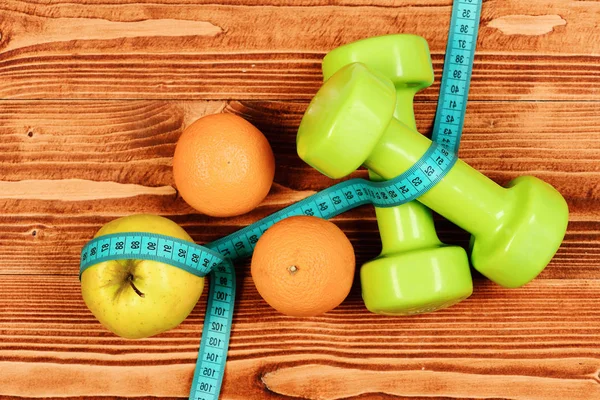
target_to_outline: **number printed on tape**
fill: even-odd
[[[459,147],[467,104],[467,96],[470,84],[481,11],[482,0],[455,0],[454,2],[443,70],[441,86],[433,132],[432,139],[447,149],[456,153]]]

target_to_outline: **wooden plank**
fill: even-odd
[[[105,215],[98,215],[92,213],[78,217],[37,215],[14,217],[2,217],[0,240],[0,274],[78,274],[80,250],[102,225],[115,218],[130,214],[126,211],[117,210]],[[600,259],[599,236],[600,238],[600,223],[597,218],[592,220],[570,222],[568,231],[561,247],[550,264],[537,279],[600,278],[598,267]],[[345,232],[353,245],[359,265],[377,256],[381,250],[378,230],[373,210],[368,205],[357,210],[349,212],[332,220]],[[281,208],[279,207],[265,207],[244,218],[224,222],[193,215],[170,215],[159,210],[154,212],[167,216],[179,224],[200,244],[213,241],[247,225]],[[436,224],[439,237],[444,243],[468,247],[469,235],[443,219],[436,218]],[[152,211],[139,206],[130,213],[148,212]]]
[[[241,289],[236,311],[222,399],[272,399],[289,397],[338,399],[351,397],[362,398],[432,397],[538,399],[591,399],[599,396],[600,349],[597,340],[600,330],[600,313],[597,304],[600,294],[600,280],[537,280],[522,289],[510,290],[482,281],[477,281],[474,295],[456,306],[438,312],[410,317],[385,317],[369,313],[364,307],[357,286],[339,308],[320,317],[292,318],[278,314],[260,299],[249,276],[240,270]],[[76,276],[27,276],[5,275],[0,299],[0,396],[49,397],[57,396],[186,397],[190,386],[203,320],[206,293],[192,313],[179,327],[153,338],[138,340],[121,339],[107,332],[87,310],[82,301]]]
[[[438,83],[446,44],[451,2],[447,0],[384,1],[380,0],[344,1],[304,0],[291,6],[281,1],[191,2],[187,0],[169,0],[113,3],[105,0],[97,0],[80,5],[75,3],[6,0],[0,8],[0,98],[21,99],[59,98],[162,99],[310,99],[321,83],[320,62],[325,53],[342,44],[367,37],[398,32],[418,34],[426,38],[430,45]],[[485,2],[470,98],[482,100],[544,100],[553,99],[596,100],[600,92],[599,41],[594,39],[600,12],[600,3],[565,0],[539,1],[496,0]],[[435,86],[420,98],[434,101],[437,91]]]
[[[0,273],[37,274],[43,273],[72,274],[76,272],[80,248],[105,223],[124,214],[147,212],[168,216],[185,227],[198,243],[206,243],[232,232],[335,183],[301,161],[295,153],[295,133],[307,103],[267,102],[234,102],[94,101],[5,101],[0,104],[0,223]],[[554,185],[567,199],[571,212],[568,234],[556,257],[539,278],[599,278],[600,246],[599,174],[600,142],[597,138],[599,102],[564,102],[473,102],[469,105],[461,154],[463,159],[501,184],[519,175],[534,174]],[[274,149],[277,161],[276,182],[269,196],[257,210],[241,217],[217,219],[198,214],[177,195],[171,172],[171,159],[176,141],[183,128],[198,117],[220,111],[236,113],[245,117],[265,133]],[[347,213],[335,219],[353,242],[360,264],[376,256],[381,249],[373,208],[366,206]],[[440,238],[448,243],[467,247],[468,235],[443,219],[436,218]],[[430,132],[436,105],[427,102],[416,104],[416,118],[422,132]],[[365,176],[364,171],[352,176]]]
[[[153,187],[172,185],[171,159],[176,141],[184,127],[203,115],[222,111],[236,113],[245,117],[265,133],[276,155],[278,168],[277,183],[295,190],[318,190],[330,185],[330,181],[299,159],[295,149],[295,134],[307,104],[299,102],[202,102],[127,101],[91,102],[15,101],[0,103],[0,158],[3,181],[18,181],[28,179],[51,180],[81,179],[89,175],[96,181],[108,181]],[[596,116],[600,109],[600,103],[592,102],[471,102],[468,108],[460,155],[463,160],[495,179],[509,179],[518,174],[533,172],[542,176],[569,196],[581,201],[599,195],[594,184],[597,178],[600,141],[596,133],[600,127]],[[419,131],[430,134],[435,104],[419,103],[415,107]],[[577,184],[571,185],[564,179],[566,175]],[[75,182],[66,182],[66,186],[75,186]]]

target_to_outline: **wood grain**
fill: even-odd
[[[551,398],[592,399],[599,396],[600,350],[596,344],[600,331],[600,312],[596,304],[600,293],[599,280],[537,280],[519,290],[504,289],[487,282],[478,282],[474,295],[459,305],[436,313],[404,318],[376,316],[365,309],[357,286],[340,308],[319,317],[298,319],[281,316],[259,298],[248,275],[239,272],[242,288],[235,315],[223,394],[224,399],[273,399],[299,397],[309,399],[454,397],[468,399],[486,398],[545,399]],[[127,396],[187,397],[204,317],[205,296],[181,326],[158,336],[142,340],[124,340],[108,333],[87,310],[81,299],[77,276],[13,276],[5,276],[0,301],[4,311],[0,317],[0,388],[6,396]],[[36,385],[26,385],[33,375],[39,378]]]
[[[306,0],[295,2],[245,0],[236,2],[138,1],[113,2],[100,0],[87,1],[83,4],[63,1],[4,0],[0,8],[0,97],[16,99],[62,98],[133,99],[310,99],[321,83],[320,61],[326,52],[342,44],[370,36],[401,32],[423,35],[430,44],[438,83],[447,37],[451,0],[384,1],[380,0],[342,1]],[[550,1],[488,0],[483,12],[470,97],[477,100],[546,100],[553,99],[592,100],[598,98],[600,91],[599,69],[600,37],[596,29],[600,15],[600,2],[558,0]],[[424,99],[433,100],[439,87],[435,86]],[[511,22],[522,28],[506,30]]]
[[[321,57],[336,46],[366,37],[399,32],[420,34],[429,41],[436,78],[434,85],[416,96],[415,111],[419,131],[428,135],[432,130],[452,0],[117,0],[2,0],[0,12],[0,399],[180,399],[188,397],[205,313],[206,293],[181,327],[145,340],[125,340],[110,333],[98,323],[83,303],[77,278],[80,247],[105,223],[119,216],[143,212],[165,215],[184,227],[199,244],[215,240],[335,183],[298,159],[294,138],[304,110],[321,83]],[[231,345],[221,398],[229,400],[290,399],[432,399],[595,400],[600,398],[600,164],[600,2],[568,0],[537,1],[485,0],[460,157],[501,185],[520,175],[533,174],[553,184],[566,198],[571,212],[567,235],[555,258],[536,280],[520,289],[506,290],[474,273],[474,295],[459,304],[439,312],[409,317],[386,317],[369,313],[362,302],[358,274],[349,297],[340,307],[320,317],[302,319],[280,316],[259,297],[250,278],[248,260],[237,263],[239,284]],[[274,187],[259,208],[242,217],[215,219],[195,212],[179,196],[170,171],[175,144],[183,129],[199,117],[218,112],[236,113],[263,130],[275,152],[277,167]],[[380,253],[380,242],[373,208],[365,205],[333,219],[353,242],[359,265]],[[438,234],[444,242],[467,247],[469,235],[436,215]],[[351,177],[367,177],[364,170]]]
[[[243,102],[85,101],[5,101],[0,112],[0,172],[6,181],[0,183],[0,242],[11,246],[0,246],[0,265],[3,272],[26,274],[38,273],[71,274],[76,271],[79,249],[103,224],[116,217],[138,212],[150,212],[168,216],[184,226],[199,243],[210,242],[335,183],[301,161],[295,151],[295,133],[307,103],[247,101]],[[561,102],[520,102],[517,108],[510,102],[472,102],[469,106],[460,154],[463,159],[501,184],[519,175],[533,174],[551,183],[567,198],[571,213],[569,230],[561,249],[540,278],[599,278],[600,246],[600,140],[594,134],[600,127],[597,117],[600,104],[586,102],[570,103],[567,107]],[[257,210],[241,217],[222,219],[209,218],[194,211],[177,195],[171,172],[171,159],[177,139],[182,130],[193,118],[219,111],[235,113],[248,119],[265,133],[275,152],[277,161],[276,184],[267,198]],[[360,263],[378,255],[380,244],[373,209],[365,206],[334,219],[353,241]],[[448,243],[467,246],[468,235],[443,219],[437,218],[440,237]],[[435,104],[424,102],[415,105],[417,122],[422,132],[429,133],[435,110]],[[365,176],[364,171],[353,176]],[[85,175],[87,180],[76,180]]]

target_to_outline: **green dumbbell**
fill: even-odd
[[[519,287],[534,279],[548,264],[558,249],[564,237],[568,221],[568,207],[563,197],[550,185],[532,176],[518,177],[503,188],[462,161],[457,160],[445,177],[417,200],[472,234],[471,247],[471,260],[474,267],[491,280],[505,287]],[[301,122],[297,137],[297,153],[306,162],[330,177],[344,177],[363,165],[387,179],[394,177],[388,171],[407,170],[418,161],[431,145],[430,140],[394,118],[396,91],[393,83],[386,77],[360,63],[353,63],[343,68],[328,79],[311,102]]]
[[[367,309],[376,313],[406,315],[432,311],[453,305],[471,295],[473,288],[468,258],[462,247],[444,245],[437,236],[430,210],[416,201],[395,207],[375,209],[382,243],[382,252],[377,258],[364,264],[360,271],[362,294]],[[358,61],[363,62],[370,68],[377,70],[392,80],[396,89],[396,105],[394,116],[411,128],[416,130],[413,106],[413,100],[415,93],[433,84],[434,76],[427,42],[420,36],[399,34],[371,38],[352,43],[333,50],[324,57],[322,66],[325,81],[344,66]],[[385,172],[390,176],[396,176],[404,172],[399,165]],[[381,177],[369,170],[370,180],[381,181]]]

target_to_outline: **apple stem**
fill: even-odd
[[[138,296],[142,297],[143,299],[145,296],[145,294],[143,293],[134,285],[133,280],[133,275],[130,274],[128,277],[128,280],[131,286]]]

